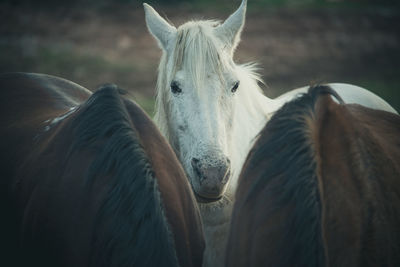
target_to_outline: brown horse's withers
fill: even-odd
[[[309,93],[283,106],[266,125],[250,153],[242,171],[236,196],[226,257],[226,266],[400,266],[400,116],[355,105],[338,104],[332,100],[331,95],[339,96],[327,86],[310,87]]]

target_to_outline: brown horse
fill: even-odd
[[[400,266],[400,116],[386,112],[371,109],[356,105],[337,104],[330,95],[340,98],[331,88],[323,86],[311,87],[308,93],[284,105],[265,126],[249,155],[242,171],[236,196],[225,266]]]
[[[0,171],[1,183],[0,206],[2,213],[0,224],[2,249],[1,266],[201,266],[204,247],[202,228],[198,208],[184,172],[173,151],[148,117],[136,104],[121,95],[121,90],[114,85],[105,85],[93,94],[82,87],[66,80],[46,75],[16,73],[0,75],[0,124]]]

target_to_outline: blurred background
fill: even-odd
[[[255,61],[260,64],[262,76],[266,84],[263,88],[266,95],[273,98],[288,90],[318,82],[344,82],[360,85],[380,95],[400,111],[400,6],[397,0],[248,0],[248,10],[246,24],[235,57],[237,63]],[[0,72],[20,71],[45,73],[66,78],[93,90],[102,83],[115,83],[128,90],[151,116],[153,111],[157,67],[162,52],[146,29],[142,1],[134,0],[0,0]],[[189,19],[225,19],[240,5],[240,0],[148,0],[160,13],[177,26]]]

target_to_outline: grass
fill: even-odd
[[[7,53],[0,53],[0,72],[26,72],[45,73],[51,75],[62,77],[75,82],[91,90],[106,82],[116,82],[121,88],[128,89],[132,87],[132,74],[137,71],[135,65],[126,63],[117,62],[111,62],[100,56],[95,54],[80,52],[76,49],[67,45],[56,45],[52,44],[48,46],[38,46],[22,44],[18,45],[14,44],[0,44],[0,51],[7,51]],[[131,92],[135,101],[151,116],[153,115],[154,103],[153,99],[145,96],[139,92]]]
[[[0,53],[0,71],[23,71],[45,73],[53,75],[78,79],[86,78],[88,80],[96,80],[96,77],[105,77],[110,72],[119,77],[123,77],[136,70],[134,66],[128,64],[111,62],[97,55],[78,51],[72,47],[67,45],[58,45],[51,44],[47,46],[42,45],[35,47],[23,44],[19,45],[11,44],[1,44],[0,51],[7,51],[7,53]]]

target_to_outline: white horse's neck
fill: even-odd
[[[234,126],[232,139],[234,140],[234,144],[232,147],[231,157],[232,163],[232,177],[227,192],[230,195],[234,195],[241,169],[248,153],[254,142],[258,134],[262,129],[275,111],[279,108],[281,102],[269,98],[264,95],[258,85],[260,80],[252,65],[240,65],[237,68],[241,83],[240,91],[237,96],[237,102],[233,124]]]

